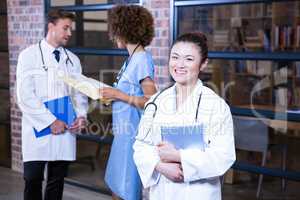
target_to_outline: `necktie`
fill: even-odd
[[[58,63],[60,59],[60,51],[58,50],[54,50],[53,53],[55,55],[55,59],[56,59]]]

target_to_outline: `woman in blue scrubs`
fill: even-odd
[[[113,193],[113,199],[136,200],[141,199],[142,190],[141,182],[135,165],[133,159],[133,145],[137,131],[143,107],[146,101],[157,91],[153,80],[154,76],[154,66],[152,58],[149,52],[145,51],[145,46],[149,45],[154,35],[153,19],[151,13],[146,9],[140,6],[134,5],[127,6],[125,5],[118,5],[110,10],[108,21],[109,32],[110,38],[114,40],[119,48],[126,48],[129,54],[128,60],[126,60],[117,76],[114,88],[104,88],[100,90],[100,94],[105,98],[113,101],[112,107],[113,117],[113,130],[114,138],[106,170],[105,181]]]

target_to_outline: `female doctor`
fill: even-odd
[[[208,49],[205,35],[201,33],[188,33],[179,37],[172,46],[169,61],[169,71],[176,84],[152,97],[146,105],[144,114],[139,125],[139,130],[134,147],[134,159],[144,187],[150,187],[150,199],[154,200],[197,200],[201,197],[202,200],[214,200],[221,199],[221,191],[220,178],[231,166],[235,160],[235,153],[233,131],[232,118],[229,107],[224,100],[210,89],[204,86],[198,78],[199,73],[207,66],[207,55]],[[173,127],[196,126],[203,125],[203,134],[204,148],[184,148],[186,149],[175,148],[173,144],[162,140],[161,127],[166,126]]]

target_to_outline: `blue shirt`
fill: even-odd
[[[154,66],[152,58],[150,53],[146,52],[136,52],[130,60],[127,67],[123,64],[122,68],[126,68],[121,77],[116,87],[118,89],[127,94],[131,96],[144,96],[142,88],[140,83],[144,79],[148,77],[154,80]],[[133,138],[135,137],[140,118],[143,110],[134,106],[122,101],[115,101],[112,106],[113,116],[113,133],[115,136],[124,134]]]

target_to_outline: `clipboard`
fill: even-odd
[[[54,116],[58,119],[64,122],[69,126],[73,123],[76,118],[76,113],[73,106],[71,99],[69,96],[64,96],[66,97],[63,97],[52,100],[43,103],[45,104],[45,105]],[[40,131],[37,131],[35,128],[34,131],[36,138],[37,138],[51,134],[51,130],[49,125],[48,127],[47,127]]]
[[[161,132],[162,140],[170,143],[174,145],[176,149],[182,149],[195,148],[199,149],[204,150],[205,146],[205,144],[203,134],[204,133],[203,126],[201,123],[200,125],[182,126],[162,126],[161,128]]]

